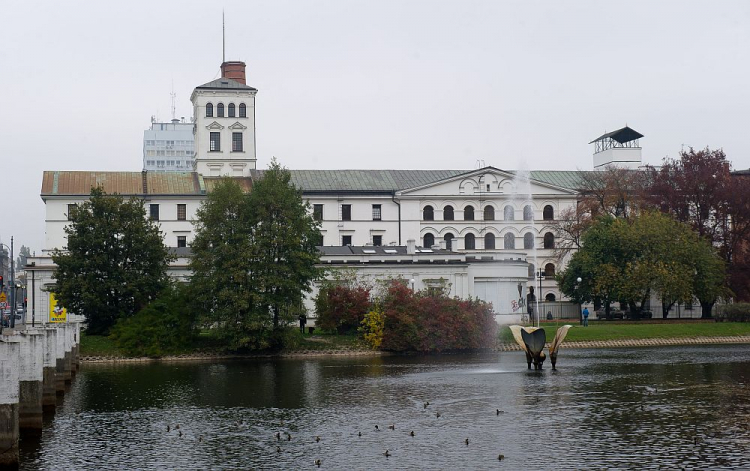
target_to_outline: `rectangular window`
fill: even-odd
[[[77,208],[77,204],[68,204],[67,207],[67,219],[70,220],[72,219],[72,216],[74,212]]]
[[[159,204],[150,204],[150,219],[156,221],[160,220],[159,219]]]
[[[351,205],[349,204],[342,204],[341,207],[341,213],[342,215],[341,220],[344,221],[351,221]]]
[[[316,246],[323,246],[324,244],[324,237],[322,233],[319,233],[315,243]]]
[[[372,207],[372,219],[375,221],[380,221],[381,219],[381,205],[379,204],[373,204]]]
[[[210,135],[210,144],[209,151],[213,151],[217,152],[220,151],[220,133],[218,132],[211,132]]]
[[[240,132],[234,132],[236,133],[232,133],[232,152],[243,152],[243,134]]]
[[[177,220],[184,221],[186,220],[186,204],[177,204]]]
[[[343,236],[342,237],[342,246],[351,246],[352,244],[352,236],[350,235],[345,235]]]
[[[373,245],[376,246],[382,246],[382,235],[373,235]]]
[[[318,221],[322,221],[323,219],[323,204],[314,204],[313,207],[313,216],[314,220]]]
[[[186,247],[186,236],[177,236],[177,248]]]

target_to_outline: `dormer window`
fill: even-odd
[[[224,107],[223,103],[218,103],[216,109],[217,113],[217,117],[224,117]]]
[[[246,105],[243,103],[242,102],[239,106],[239,117],[241,118],[245,118],[247,117],[246,110]]]
[[[235,107],[234,103],[230,103],[228,106],[228,117],[235,117]]]
[[[210,103],[207,103],[205,108],[206,112],[206,117],[213,117],[213,104],[209,102]]]

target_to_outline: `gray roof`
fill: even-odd
[[[473,170],[290,170],[293,184],[304,192],[356,192],[360,191],[379,192],[390,192],[419,187],[475,171]],[[531,178],[540,182],[572,190],[580,189],[581,175],[588,172],[578,171],[531,171]],[[252,176],[257,179],[263,175],[263,170],[256,170]]]
[[[222,77],[202,85],[195,88],[198,89],[217,89],[221,90],[234,89],[239,89],[256,91],[258,90],[245,84],[240,83],[232,79],[224,77]]]

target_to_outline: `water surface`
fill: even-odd
[[[313,462],[321,460],[320,469],[613,469],[684,468],[725,469],[750,468],[750,346],[561,350],[557,371],[528,371],[522,352],[424,357],[327,358],[238,360],[218,363],[84,364],[55,416],[49,419],[40,442],[22,441],[22,469],[249,469],[317,469]]]

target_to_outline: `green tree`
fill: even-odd
[[[167,266],[172,258],[163,243],[162,235],[157,224],[147,219],[142,200],[134,198],[125,201],[120,195],[108,195],[100,187],[91,190],[90,199],[69,214],[70,222],[66,228],[67,246],[64,250],[55,250],[52,256],[57,268],[54,274],[55,281],[53,289],[60,303],[74,313],[85,316],[87,323],[87,332],[91,334],[107,334],[118,319],[132,316],[157,296],[168,283]]]
[[[27,263],[27,258],[31,256],[30,249],[24,245],[22,245],[18,253],[16,264],[16,271],[24,270]]]
[[[315,244],[319,234],[319,228],[301,194],[291,183],[290,173],[274,161],[261,178],[255,181],[251,193],[247,196],[233,179],[226,178],[215,187],[197,213],[196,236],[192,244],[192,293],[202,312],[204,321],[213,327],[229,349],[251,348],[256,349],[274,346],[274,340],[283,337],[272,335],[293,320],[301,302],[303,293],[311,290],[310,283],[320,275],[316,265],[320,256]]]

